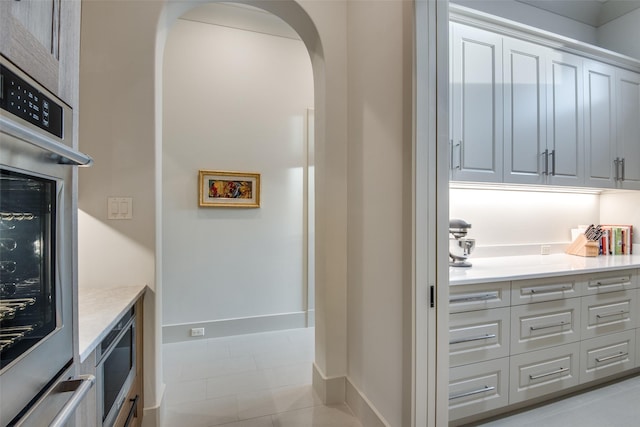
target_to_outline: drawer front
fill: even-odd
[[[630,330],[624,332],[590,339],[581,342],[580,364],[581,368],[580,381],[582,383],[598,379],[630,369],[635,368],[636,342],[636,330]]]
[[[637,309],[636,305],[637,299],[637,291],[631,290],[597,295],[593,295],[582,298],[582,320],[583,326],[582,339],[591,338],[605,334],[615,333],[634,328],[636,327],[636,323]]]
[[[640,367],[640,329],[636,329],[636,367]]]
[[[508,405],[508,357],[454,368],[450,368],[449,399],[449,419],[454,420]]]
[[[580,342],[519,355],[510,357],[510,377],[509,400],[510,404],[523,401],[574,386],[579,384],[579,356]]]
[[[611,273],[601,273],[589,275],[587,279],[587,285],[584,294],[589,295],[633,289],[637,288],[637,270],[623,270]]]
[[[580,296],[584,287],[584,280],[579,276],[567,276],[563,277],[556,277],[545,279],[537,279],[517,281],[512,282],[511,301],[511,305],[517,305],[556,300]]]
[[[498,283],[492,283],[468,285],[451,285],[449,288],[449,312],[452,313],[501,307],[506,307],[510,305],[510,282],[500,282]]]
[[[517,354],[529,351],[580,341],[580,299],[575,297],[570,299],[513,307],[511,313],[511,354]]]
[[[449,344],[450,366],[456,366],[509,356],[510,307],[496,309],[450,314]]]

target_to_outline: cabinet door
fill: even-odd
[[[0,1],[0,52],[22,70],[70,105],[75,106],[77,96],[80,18],[80,1],[46,0],[23,0],[19,1]]]
[[[618,175],[623,188],[632,189],[636,190],[640,189],[640,74],[624,70],[618,70],[617,86],[618,88],[618,104],[617,115],[618,119],[617,128],[617,155],[622,163],[619,166],[619,171]]]
[[[584,60],[584,69],[585,145],[586,185],[603,188],[611,188],[616,186],[614,160],[616,156],[616,100],[615,81],[616,69],[611,66],[590,60]]]
[[[493,33],[453,23],[453,37],[451,45],[452,65],[451,97],[452,109],[452,138],[451,163],[453,180],[461,180],[487,182],[502,182],[503,147],[502,128],[502,37]]]
[[[503,46],[504,84],[504,182],[540,184],[545,182],[546,119],[545,57],[549,49],[530,43],[505,37]]]
[[[578,186],[584,184],[584,175],[583,96],[583,81],[582,58],[570,54],[551,51],[548,56],[547,67],[547,119],[548,180],[550,184]]]

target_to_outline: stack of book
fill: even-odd
[[[600,239],[600,255],[628,255],[632,254],[633,228],[631,225],[601,225],[602,230],[605,230]]]

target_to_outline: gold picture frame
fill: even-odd
[[[260,173],[255,173],[239,172],[212,170],[199,170],[199,206],[206,207],[260,208]]]

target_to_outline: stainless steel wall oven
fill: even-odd
[[[73,373],[73,293],[74,289],[73,232],[73,165],[91,164],[91,158],[71,148],[72,109],[15,67],[5,57],[0,58],[0,425],[46,425],[60,423],[93,382],[91,378],[70,382],[66,381]]]

